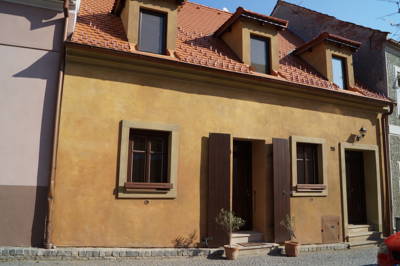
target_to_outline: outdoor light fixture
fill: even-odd
[[[360,134],[356,136],[356,140],[359,141],[363,138],[364,138],[367,132],[367,129],[363,127],[361,127],[361,129],[359,131]]]

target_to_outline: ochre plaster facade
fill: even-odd
[[[365,104],[348,96],[332,97],[297,91],[293,88],[234,76],[225,79],[223,73],[212,73],[201,70],[191,71],[183,67],[160,65],[121,58],[112,62],[111,57],[105,60],[96,59],[96,55],[92,54],[92,59],[85,58],[90,53],[74,54],[68,49],[61,114],[55,192],[53,241],[56,246],[148,247],[173,247],[176,239],[196,233],[194,245],[207,235],[207,140],[210,133],[229,133],[233,137],[253,140],[253,183],[258,190],[255,209],[254,229],[263,232],[267,241],[273,241],[272,137],[289,139],[292,135],[324,139],[326,144],[328,194],[324,197],[291,197],[291,214],[296,218],[297,238],[302,243],[321,243],[321,217],[327,215],[342,217],[341,174],[339,143],[345,142],[363,126],[369,131],[360,144],[380,145],[380,119],[383,105],[371,103]],[[180,131],[177,195],[174,199],[117,199],[116,194],[118,181],[120,124],[122,120],[150,122],[177,125]],[[382,158],[377,166],[382,169]]]

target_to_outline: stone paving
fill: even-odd
[[[96,258],[92,258],[85,260],[62,260],[58,259],[52,260],[17,260],[15,257],[6,261],[0,262],[0,265],[19,266],[31,266],[38,265],[51,266],[55,265],[60,266],[118,266],[138,265],[149,266],[158,265],[175,266],[188,265],[192,266],[215,265],[305,265],[336,265],[340,266],[351,265],[364,265],[362,266],[376,265],[377,247],[336,251],[329,251],[306,253],[302,253],[298,258],[289,258],[278,254],[272,255],[246,256],[241,256],[237,261],[228,261],[219,256],[203,257],[159,258],[138,258],[134,259],[125,257],[125,258],[104,259]]]

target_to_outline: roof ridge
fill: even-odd
[[[226,13],[232,15],[233,13],[229,11],[227,11],[220,9],[212,7],[205,5],[190,1],[186,1],[186,3],[187,3],[203,7],[209,9],[214,10],[212,11],[217,11]]]
[[[336,20],[341,22],[346,23],[357,26],[358,27],[374,31],[378,32],[383,33],[389,34],[390,32],[381,31],[381,30],[368,27],[355,23],[343,20],[331,15],[305,7],[298,5],[282,0],[278,0],[276,4],[276,5],[271,13],[271,16],[273,12],[274,13],[279,4],[283,4],[285,5],[297,7],[309,12],[313,13],[317,13],[317,14],[332,18]]]

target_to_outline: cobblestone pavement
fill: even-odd
[[[362,248],[343,251],[322,252],[310,253],[305,253],[296,258],[291,258],[280,256],[243,256],[235,261],[227,261],[223,259],[210,259],[198,257],[192,258],[185,258],[151,259],[136,259],[114,260],[101,260],[59,261],[8,261],[0,262],[0,265],[20,266],[32,266],[36,265],[55,266],[87,266],[119,266],[138,265],[149,266],[160,265],[175,266],[188,265],[192,266],[213,265],[288,265],[338,265],[342,266],[349,265],[376,265],[376,260],[377,248]]]

